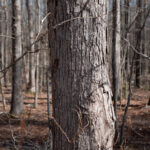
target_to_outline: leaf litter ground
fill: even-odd
[[[3,90],[5,95],[7,105],[6,108],[6,113],[3,113],[3,106],[0,100],[0,150],[11,150],[15,149],[24,150],[32,150],[39,149],[44,150],[47,146],[48,148],[49,134],[47,108],[47,98],[46,93],[40,93],[38,101],[38,108],[33,108],[34,94],[25,92],[24,96],[25,112],[23,115],[16,116],[12,116],[8,114],[10,109],[11,91],[10,87]],[[125,127],[125,132],[124,147],[121,149],[132,150],[150,150],[150,106],[146,105],[150,96],[150,91],[139,89],[134,89],[132,98],[128,113],[128,115]],[[124,98],[120,108],[120,102],[118,102],[118,115],[119,125],[121,125],[123,115],[126,102]],[[118,149],[115,145],[114,149]],[[0,97],[1,99],[1,94]]]

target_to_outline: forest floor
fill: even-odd
[[[25,92],[24,96],[25,112],[23,115],[17,116],[13,116],[9,115],[11,95],[11,90],[11,88],[4,89],[4,92],[7,104],[6,109],[6,113],[3,113],[3,106],[0,100],[0,150],[12,150],[16,149],[21,150],[45,150],[48,145],[49,133],[48,123],[47,106],[47,97],[46,93],[39,94],[38,104],[38,108],[33,108],[34,94]],[[134,89],[132,98],[128,113],[128,115],[125,127],[125,134],[124,147],[121,149],[132,150],[150,150],[150,106],[146,105],[150,96],[150,91],[139,89]],[[122,100],[121,108],[120,106],[120,102],[118,102],[118,115],[119,125],[121,125],[123,113],[125,108],[126,100]],[[114,149],[118,149],[115,145]]]

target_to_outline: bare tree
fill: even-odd
[[[39,53],[40,52],[36,53],[36,71],[35,86],[35,93],[34,104],[35,109],[36,108],[38,104],[37,102],[39,89]],[[39,35],[40,33],[40,28],[41,30],[40,24],[41,26],[40,21],[40,1],[38,0],[36,0],[37,14],[37,30]],[[37,48],[40,48],[40,41],[37,45]]]
[[[0,4],[0,10],[1,8],[0,15],[0,34],[2,35],[0,40],[1,44],[0,45],[0,57],[1,61],[0,59],[1,63],[0,61],[1,65],[0,63],[1,66],[0,66],[2,70],[4,67],[4,45],[5,41],[4,43],[5,39],[5,36],[2,36],[6,33],[3,32],[5,32],[4,28],[5,30],[4,17],[4,8],[3,1],[1,1]],[[2,83],[4,81],[2,78]]]
[[[5,21],[5,34],[8,35],[9,33],[9,28],[8,30],[9,27],[8,22],[9,24],[8,17],[8,11],[7,0],[4,0],[4,7]],[[9,53],[8,48],[9,43],[7,42],[9,42],[7,37],[5,37],[4,46],[4,69],[6,67],[8,63],[7,62]],[[7,75],[8,74],[4,73],[4,81],[5,87],[7,87],[8,81]]]
[[[119,95],[119,94],[121,87],[121,76],[120,69],[121,71],[120,65],[120,61],[121,45],[121,28],[120,11],[121,1],[119,0],[113,0],[113,27],[112,44],[112,65],[113,81],[113,93],[114,107],[115,115],[117,115],[117,102]],[[116,119],[116,137],[117,139],[118,131],[118,124]]]
[[[138,50],[140,53],[141,45],[141,28],[142,12],[141,13],[142,5],[142,1],[140,0],[136,0],[137,10],[139,12],[140,12],[136,20],[135,26],[136,30],[135,32],[136,36],[135,34],[136,38],[136,46],[135,46]],[[138,55],[137,53],[136,58],[135,64],[136,68],[136,79],[135,84],[136,82],[136,87],[140,88],[141,84],[141,77],[140,79],[141,73],[141,55]]]
[[[33,17],[33,9],[31,9],[31,4],[30,6],[31,1],[27,0],[26,0],[26,4],[28,15],[28,21],[29,37],[29,45],[30,51],[34,51],[35,47],[35,45],[32,45],[31,47],[31,43],[33,43],[34,39],[34,35],[33,24],[34,26]],[[35,62],[35,55],[34,53],[30,53],[29,64],[30,65],[29,70],[29,89],[31,92],[35,92],[35,69],[36,71]]]
[[[14,38],[12,40],[12,50],[13,60],[12,77],[12,97],[11,108],[10,112],[14,114],[19,114],[23,112],[23,102],[22,85],[22,59],[18,60],[20,61],[15,62],[16,59],[19,58],[22,54],[21,34],[21,1],[19,0],[12,0],[12,35]]]
[[[102,0],[88,0],[84,2],[83,0],[74,1],[62,0],[57,1],[48,1],[48,8],[52,13],[52,14],[49,20],[49,37],[51,56],[51,66],[52,86],[53,108],[53,138],[53,149],[56,150],[77,149],[82,150],[93,149],[104,149],[113,150],[114,126],[115,117],[112,102],[112,96],[107,69],[106,52],[106,20],[107,16],[106,12],[106,1]]]

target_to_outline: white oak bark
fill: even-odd
[[[106,17],[107,19],[105,0],[79,0],[75,1],[61,0],[48,1],[48,9],[53,13],[49,20],[49,37],[51,54],[52,84],[53,108],[53,113],[54,117],[66,134],[69,139],[67,139],[55,123],[53,127],[53,150],[71,150],[75,149],[82,150],[101,150],[106,149],[111,150],[113,149],[114,127],[115,116],[112,104],[112,96],[107,69],[106,52]],[[72,20],[54,28],[53,26],[68,19]],[[73,18],[80,17],[77,19]]]

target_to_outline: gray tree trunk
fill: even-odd
[[[137,18],[135,26],[136,30],[136,46],[135,46],[138,50],[140,53],[141,45],[141,25],[142,17],[142,13],[140,12]],[[141,76],[140,78],[141,74],[141,56],[137,54],[136,56],[135,67],[136,65],[136,70],[135,74],[136,72],[136,76],[135,83],[137,88],[140,88],[141,84]],[[141,11],[142,5],[142,1],[140,0],[136,0],[137,10],[137,11]]]
[[[0,16],[0,34],[3,35],[5,34],[5,29],[4,31],[5,27],[4,21],[5,19],[3,14],[3,10],[5,10],[5,6],[4,1],[1,1],[0,4],[0,11],[1,9]],[[4,45],[6,37],[1,37],[0,40],[0,70],[4,69],[4,52],[5,54]],[[1,79],[0,80],[0,87],[1,99],[3,103],[3,111],[5,111],[6,103],[3,90],[3,82],[4,84],[3,80],[4,82],[3,78]],[[3,73],[0,73],[1,76],[3,76]]]
[[[149,60],[145,59],[142,59],[141,62],[141,72],[143,76],[142,78],[143,80],[142,84],[144,84],[144,88],[145,86],[147,90],[149,86],[149,82],[147,82],[148,80],[148,72]],[[147,31],[146,33],[146,29],[145,26],[142,32],[142,39],[141,43],[142,47],[141,50],[142,48],[142,53],[148,55],[149,55],[149,49],[147,49],[146,45],[147,41],[146,37]],[[142,22],[144,22],[147,14],[146,15],[146,10],[145,10],[142,15]],[[144,0],[143,3],[143,8],[146,8],[147,4],[147,0]]]
[[[31,10],[30,1],[28,0],[26,0],[26,4],[28,15],[28,20],[29,36],[29,41],[30,39],[29,43],[30,47],[29,46],[30,51],[34,51],[35,48],[33,44],[31,47],[31,45],[34,41],[34,36],[33,23],[34,25],[33,18],[33,13],[31,13],[31,11],[33,12],[32,8]],[[35,73],[36,69],[35,64],[35,55],[34,53],[30,53],[29,60],[29,66],[30,64],[29,69],[30,67],[29,72],[29,91],[34,92],[35,92]]]
[[[35,85],[35,92],[34,105],[35,109],[38,105],[38,101],[37,103],[38,98],[39,86],[39,52],[37,52],[36,55],[36,70]],[[40,1],[38,0],[36,0],[37,14],[37,31],[39,34],[40,30]],[[37,46],[37,48],[40,48],[40,43],[38,43]]]
[[[6,102],[4,94],[3,87],[1,79],[0,80],[0,91],[3,104],[3,111],[7,110],[6,109]]]
[[[122,74],[124,74],[121,76],[125,78],[123,79],[121,80],[126,82],[125,83],[124,85],[125,87],[124,94],[125,92],[125,97],[127,100],[128,92],[128,79],[130,72],[130,49],[129,51],[130,47],[127,45],[126,44],[124,41],[124,45],[126,45],[124,49],[124,55],[126,55],[125,58],[126,56],[125,61],[125,66],[124,70],[125,68],[124,73],[122,70]],[[125,39],[130,40],[129,37],[128,24],[129,26],[129,9],[130,5],[129,4],[129,0],[125,0],[125,6],[124,10],[125,8],[124,15],[124,23],[123,21],[124,25],[124,35],[123,35]]]
[[[8,9],[7,2],[8,1],[4,0],[4,5],[5,19],[5,34],[8,35],[9,33],[8,27],[9,29],[8,22],[9,24],[8,17]],[[8,47],[9,43],[7,42],[9,42],[7,37],[5,37],[4,46],[4,68],[6,68],[6,67],[8,63],[7,63],[9,51],[8,52]],[[5,87],[7,87],[8,81],[7,75],[8,74],[4,73],[4,83]]]
[[[49,20],[49,36],[51,55],[52,86],[53,108],[54,123],[53,130],[53,150],[102,150],[106,149],[111,150],[113,149],[114,127],[114,123],[115,117],[112,102],[112,96],[107,69],[106,52],[106,17],[107,19],[105,0],[90,0],[86,1],[80,0],[75,1],[61,0],[57,0],[53,1],[48,1],[48,8],[53,14]],[[70,21],[60,25],[53,27],[52,26],[68,19],[70,19]],[[80,17],[77,19],[74,17]]]
[[[113,92],[114,108],[115,114],[117,117],[117,101],[120,95],[121,87],[121,69],[120,60],[121,44],[121,28],[120,11],[121,1],[119,0],[113,0],[113,27],[112,31],[113,29],[112,46],[112,65],[113,81]],[[116,130],[116,134],[115,139],[117,139],[118,133],[118,126],[117,119],[115,125]]]
[[[12,0],[12,36],[16,38],[14,39],[12,39],[12,48],[13,62],[14,64],[12,70],[12,99],[11,108],[10,112],[14,114],[19,114],[23,112],[23,102],[22,85],[22,67],[23,69],[22,63],[22,59],[16,62],[14,61],[22,55],[22,51],[21,36],[21,1],[19,0]]]
[[[112,69],[113,75],[113,90],[114,106],[115,112],[116,114],[117,104],[117,100],[119,95],[121,84],[121,76],[120,69],[121,71],[120,64],[120,59],[121,43],[121,35],[120,26],[121,28],[120,11],[121,1],[119,0],[114,0],[113,3],[113,30],[112,47],[112,65],[113,71]]]
[[[0,8],[2,11],[0,13],[0,21],[1,19],[0,24],[0,33],[2,36],[0,38],[0,57],[1,61],[0,59],[1,63],[0,61],[1,65],[0,63],[1,67],[0,65],[1,69],[4,69],[4,45],[5,41],[4,43],[5,39],[5,35],[4,37],[5,33],[5,25],[4,21],[5,23],[4,19],[5,21],[4,15],[4,11],[3,13],[4,9],[4,5],[2,0],[0,3]],[[2,81],[2,85],[4,81],[3,77],[1,81]]]

